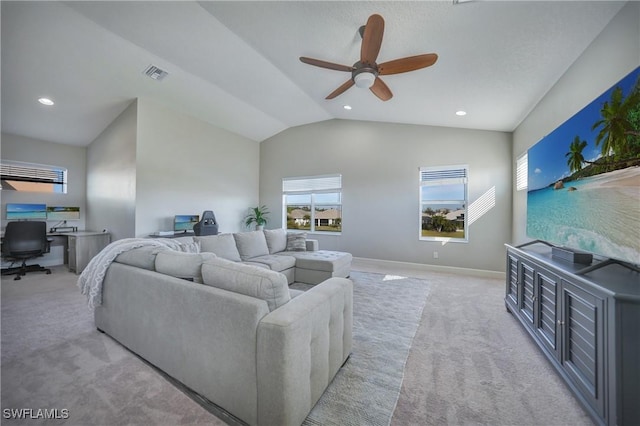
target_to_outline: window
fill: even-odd
[[[340,233],[342,228],[341,175],[328,175],[324,176],[287,178],[283,178],[283,205],[286,230],[305,230],[311,232],[323,232]]]
[[[518,158],[517,157],[516,164],[516,190],[519,191],[524,190],[528,188],[528,153],[525,153]]]
[[[420,192],[420,239],[427,240],[467,241],[467,185],[468,165],[460,166],[422,167],[419,172]]]
[[[1,185],[2,190],[8,190],[38,192],[67,193],[67,169],[51,166],[3,160],[0,163]]]

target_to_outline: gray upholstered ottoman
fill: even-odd
[[[296,258],[295,276],[295,281],[311,284],[317,284],[333,277],[338,277],[345,278],[349,276],[351,267],[352,257],[351,253],[323,250],[316,251],[294,252],[282,252],[283,255],[292,256]]]

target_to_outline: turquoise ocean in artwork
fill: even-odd
[[[565,189],[555,190],[550,187],[528,192],[527,202],[528,206],[527,235],[534,235],[539,239],[594,253],[599,253],[608,257],[640,263],[640,227],[636,220],[640,215],[640,187],[617,185],[599,175],[581,180],[567,183]],[[576,187],[575,191],[569,191],[568,187]]]

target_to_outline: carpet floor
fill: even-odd
[[[352,424],[431,425],[593,425],[591,421],[519,324],[503,307],[504,281],[438,273],[416,274],[412,271],[379,271],[362,268],[364,272],[383,273],[393,285],[401,285],[403,275],[415,276],[418,280],[404,279],[406,283],[423,283],[422,290],[402,314],[381,323],[380,336],[396,338],[394,330],[404,330],[405,336],[396,340],[406,351],[395,356],[400,369],[399,378],[382,385],[389,395],[396,393],[397,404],[379,404],[373,392],[369,403],[360,409],[351,409],[346,417]],[[1,286],[2,327],[1,408],[69,409],[69,419],[35,420],[2,419],[2,424],[31,425],[55,424],[76,425],[143,425],[225,424],[152,368],[107,336],[95,331],[91,314],[86,308],[86,301],[75,286],[76,276],[61,268],[54,268],[53,275],[33,274],[18,281],[3,278]],[[394,297],[388,292],[375,295],[370,311],[373,322],[359,324],[365,328],[375,326],[376,312],[393,312],[390,307],[408,302],[388,300]],[[377,381],[370,372],[378,368],[374,359],[367,359],[371,364],[360,372],[368,386]],[[331,421],[334,414],[308,418],[308,424],[346,424]],[[371,413],[379,411],[386,414],[363,417],[357,412]]]

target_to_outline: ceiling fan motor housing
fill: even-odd
[[[354,64],[354,69],[352,72],[352,78],[355,83],[357,87],[365,88],[369,88],[373,85],[378,74],[377,66],[375,65],[364,64],[359,61]]]

